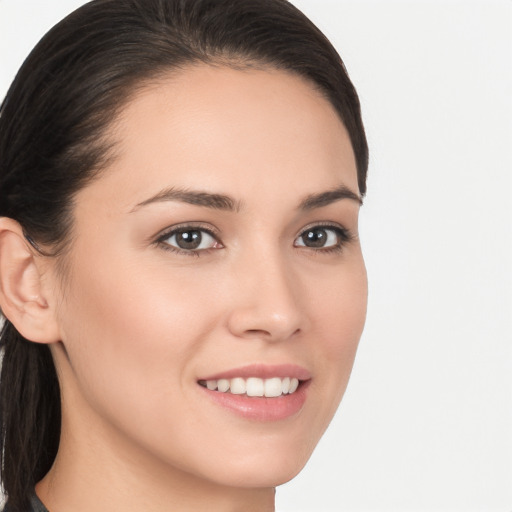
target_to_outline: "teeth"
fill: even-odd
[[[289,393],[293,393],[296,391],[299,384],[299,382],[296,378],[292,378],[294,379],[291,379],[290,384]]]
[[[246,392],[246,388],[247,388],[245,380],[241,378],[235,378],[231,380],[229,388],[231,393],[234,394],[245,394]]]
[[[264,395],[267,397],[277,397],[281,395],[284,391],[283,390],[284,386],[280,378],[273,378],[265,380],[264,385]]]
[[[260,397],[265,395],[265,385],[263,380],[259,378],[247,378],[247,395],[250,396],[260,396]]]
[[[254,397],[278,397],[285,394],[290,394],[295,392],[299,385],[299,379],[287,377],[283,379],[277,377],[266,379],[252,377],[247,379],[239,378],[201,381],[201,384],[206,386],[210,390],[217,390],[220,392],[229,392],[233,394],[243,394]]]
[[[208,386],[208,382],[211,382],[213,386],[213,389],[217,388],[220,392],[227,392],[229,389],[230,385],[230,381],[226,379],[221,379],[216,382],[217,381],[207,381],[207,385],[211,390],[210,386]],[[216,384],[213,383],[217,382],[216,383]]]
[[[214,381],[208,380],[206,383],[207,388],[211,390],[216,390],[218,385],[217,381]]]

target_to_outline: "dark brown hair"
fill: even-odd
[[[53,255],[61,254],[70,238],[73,196],[104,168],[109,158],[109,146],[104,135],[115,117],[136,89],[165,73],[193,63],[221,64],[235,67],[255,65],[289,71],[307,79],[330,101],[347,129],[355,155],[360,193],[365,194],[368,152],[358,98],[340,57],[326,38],[305,16],[286,0],[94,0],[75,11],[49,31],[30,54],[18,73],[1,106],[0,115],[0,216],[10,217],[20,223],[29,239],[35,246],[48,247]],[[23,510],[34,486],[50,469],[58,449],[60,430],[60,394],[58,381],[48,346],[24,340],[7,318],[1,333],[3,356],[0,385],[0,463],[4,489],[8,497],[10,510]]]

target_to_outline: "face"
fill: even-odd
[[[355,161],[347,133],[331,105],[303,79],[277,70],[236,70],[202,65],[186,70],[143,90],[130,102],[109,134],[116,140],[116,159],[101,176],[78,193],[75,203],[73,238],[57,316],[62,342],[54,352],[62,381],[64,428],[94,440],[94,447],[123,446],[123,453],[216,483],[246,487],[273,486],[289,480],[302,468],[331,419],[344,392],[364,323],[367,289],[365,269],[358,239],[358,193]]]

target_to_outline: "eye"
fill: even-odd
[[[203,228],[195,227],[180,227],[167,232],[166,234],[159,238],[158,242],[163,245],[166,249],[173,250],[184,253],[196,253],[200,251],[204,251],[210,249],[217,249],[223,247],[217,238],[209,231]]]
[[[295,240],[294,245],[298,247],[305,247],[315,249],[341,249],[342,244],[350,239],[348,232],[343,228],[335,226],[313,226],[303,231]]]

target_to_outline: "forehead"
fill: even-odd
[[[308,81],[288,72],[271,69],[235,69],[205,65],[197,65],[162,78],[137,92],[121,113],[109,135],[114,139],[116,158],[99,181],[114,188],[118,197],[125,191],[126,209],[143,200],[158,187],[177,186],[239,195],[243,186],[267,183],[270,189],[285,186],[289,189],[307,182],[308,192],[314,192],[312,180],[320,181],[319,189],[333,188],[343,184],[357,192],[357,177],[354,156],[348,135],[334,108]]]

